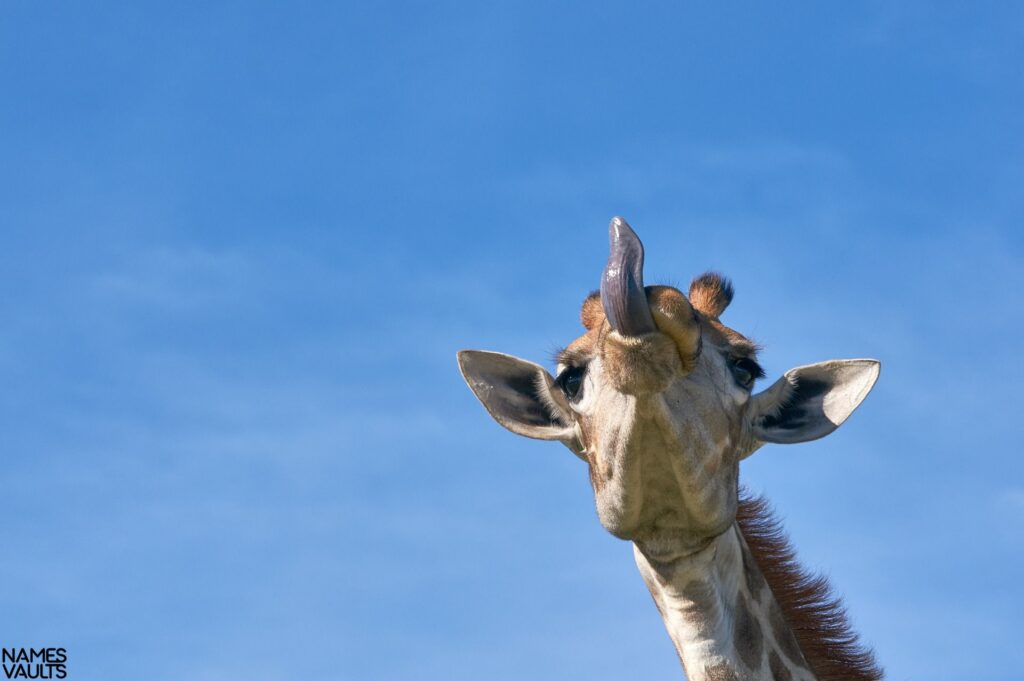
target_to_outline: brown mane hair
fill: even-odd
[[[850,625],[845,607],[824,576],[809,572],[797,563],[794,552],[778,519],[765,499],[741,490],[737,515],[738,525],[758,566],[763,574],[797,640],[805,658],[820,681],[879,681],[883,675],[872,651],[861,643]]]

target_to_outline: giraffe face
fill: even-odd
[[[711,272],[695,279],[687,295],[671,287],[642,285],[643,247],[628,225],[618,217],[611,225],[611,253],[600,291],[584,301],[581,316],[586,332],[558,354],[555,377],[534,363],[497,353],[470,351],[459,352],[459,363],[467,383],[496,420],[511,431],[538,439],[559,440],[588,464],[600,523],[616,537],[633,540],[656,552],[696,549],[728,528],[736,518],[738,463],[766,442],[800,442],[824,436],[839,426],[871,389],[879,370],[874,360],[831,361],[791,370],[765,391],[753,394],[754,381],[762,375],[753,343],[718,320],[733,297],[729,281]]]
[[[581,314],[589,330],[558,354],[553,403],[564,411],[565,422],[572,423],[576,442],[571,444],[588,463],[601,523],[616,536],[649,543],[669,540],[693,546],[724,531],[734,521],[739,460],[758,446],[745,417],[755,380],[763,375],[752,343],[710,316],[706,288],[716,288],[723,295],[732,295],[727,282],[714,274],[696,279],[689,297],[671,287],[647,287],[644,292],[655,330],[633,337],[614,330],[596,295],[586,300]],[[691,304],[690,299],[706,304],[701,310]]]

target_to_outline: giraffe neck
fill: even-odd
[[[634,544],[634,553],[639,570],[652,595],[690,681],[817,681],[746,543],[738,526],[734,524],[697,553],[668,557],[664,552],[654,553]]]

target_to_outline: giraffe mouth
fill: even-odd
[[[638,336],[657,330],[649,308],[643,282],[644,249],[640,240],[627,222],[622,217],[616,217],[611,220],[609,228],[610,254],[601,280],[600,295],[605,314],[613,330],[624,336]]]

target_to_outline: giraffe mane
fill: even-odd
[[[741,488],[737,516],[737,522],[752,554],[794,634],[800,648],[819,681],[880,681],[884,674],[875,659],[873,651],[862,644],[851,627],[845,606],[823,575],[809,572],[796,561],[795,554],[781,523],[764,497],[751,495]]]

